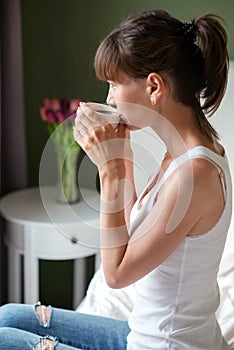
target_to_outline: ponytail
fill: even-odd
[[[227,83],[229,60],[227,48],[227,35],[225,30],[221,24],[222,18],[213,14],[207,14],[191,21],[196,29],[197,43],[202,52],[204,61],[203,84],[200,98],[203,102],[201,106],[202,109],[207,116],[211,116],[216,111],[220,104],[225,92]]]

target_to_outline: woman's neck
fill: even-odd
[[[209,148],[214,150],[216,149],[215,144],[208,140],[206,136],[202,134],[197,125],[195,111],[189,106],[184,105],[173,100],[168,98],[164,101],[162,100],[157,107],[157,111],[160,116],[160,121],[158,120],[152,127],[162,140],[166,146],[167,150],[172,156],[174,158],[190,149],[199,145],[202,145]]]

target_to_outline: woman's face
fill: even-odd
[[[108,94],[106,100],[107,104],[117,107],[119,112],[123,115],[123,119],[130,129],[133,130],[141,128],[146,126],[142,114],[142,107],[146,107],[150,108],[151,106],[149,98],[147,91],[146,79],[136,79],[130,77],[122,73],[118,76],[120,77],[120,82],[108,81],[109,85],[109,89]],[[141,111],[139,118],[137,111],[140,107]]]
[[[108,104],[116,105],[119,103],[124,102],[133,103],[137,103],[139,104],[143,102],[145,89],[146,87],[146,79],[138,79],[132,78],[122,73],[120,73],[120,82],[110,81],[108,81],[109,85],[109,90],[108,95],[106,100]]]

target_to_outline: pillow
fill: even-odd
[[[230,346],[232,344],[234,347],[234,253],[232,253],[224,256],[221,263],[218,279],[220,290],[220,304],[216,314],[219,323],[222,330],[223,335]]]
[[[121,320],[128,320],[129,315],[133,307],[135,299],[135,289],[133,285],[120,289],[113,289],[109,287],[106,283],[102,267],[101,265],[100,268],[97,270],[90,283],[85,297],[82,301],[80,305],[78,306],[77,311],[88,314],[98,315],[106,317],[109,317]]]

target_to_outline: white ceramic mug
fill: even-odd
[[[99,103],[91,102],[87,102],[86,105],[92,109],[106,119],[106,121],[112,125],[115,129],[117,127],[120,121],[120,115],[115,108],[108,105],[103,104]]]

